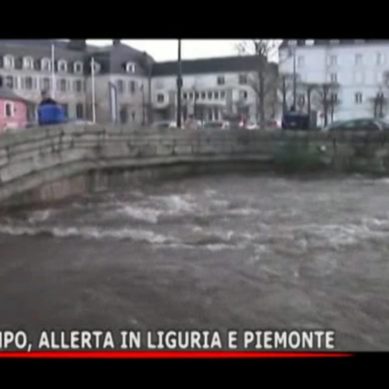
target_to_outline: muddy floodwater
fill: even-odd
[[[347,350],[389,350],[389,179],[354,176],[331,178],[302,178],[273,176],[232,174],[205,176],[135,184],[120,190],[88,195],[60,205],[9,214],[0,218],[0,328],[23,328],[30,331],[45,329],[162,329],[335,329],[337,348]]]

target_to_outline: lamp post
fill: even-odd
[[[296,79],[296,48],[294,48],[293,51],[293,104],[295,108],[296,106],[296,96],[297,92]]]
[[[145,126],[145,96],[144,85],[143,83],[141,87],[142,93],[142,126]]]
[[[91,59],[91,78],[92,96],[92,122],[95,123],[96,123],[96,104],[95,99],[96,101],[95,90],[95,61],[93,57]]]
[[[181,41],[179,38],[178,43],[178,58],[177,79],[177,116],[176,120],[177,124],[177,128],[181,128],[181,100],[182,80],[182,74],[181,53]]]

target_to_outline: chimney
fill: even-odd
[[[113,46],[117,46],[121,44],[121,40],[119,39],[114,39],[112,42]]]
[[[74,50],[83,51],[86,49],[86,40],[84,39],[72,39],[74,40],[70,40],[67,45],[68,49]]]

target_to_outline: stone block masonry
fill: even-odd
[[[384,132],[370,133],[363,132],[334,134],[319,132],[291,131],[252,131],[233,129],[224,131],[218,130],[143,129],[137,130],[122,127],[92,126],[67,126],[33,128],[0,135],[0,206],[23,205],[61,199],[84,192],[96,182],[105,182],[94,177],[96,173],[118,171],[125,172],[181,165],[206,165],[237,162],[241,163],[276,164],[279,154],[284,155],[283,163],[289,164],[288,150],[298,148],[303,153],[308,153],[320,161],[322,166],[339,171],[351,171],[355,170],[383,174],[389,173],[389,133]]]

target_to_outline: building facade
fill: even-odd
[[[119,123],[142,125],[159,120],[175,120],[177,108],[177,61],[157,62],[148,54],[123,44],[118,40],[114,40],[112,45],[101,47],[86,44],[85,40],[60,41],[56,40],[0,40],[0,84],[30,101],[28,115],[31,122],[36,116],[36,107],[39,103],[42,90],[48,90],[57,101],[62,104],[70,118],[79,119],[92,119],[93,89],[94,87],[96,121],[100,123],[111,122],[114,115]],[[182,61],[183,87],[182,94],[183,120],[189,115],[195,115],[199,120],[210,121],[221,120],[228,117],[242,115],[253,121],[258,121],[258,96],[252,83],[255,79],[257,68],[257,56],[235,56],[234,57],[216,58]],[[266,116],[272,120],[276,114],[273,102],[275,93],[266,97]],[[117,113],[112,114],[112,99],[110,93],[113,85],[117,93]],[[277,65],[271,64],[271,76],[277,78]],[[55,78],[52,71],[52,50],[54,46]],[[93,57],[94,63],[94,85],[92,85],[91,61]]]
[[[258,65],[258,56],[234,56],[229,57],[189,60],[182,61],[182,77],[183,81],[182,92],[182,114],[184,121],[190,114],[202,121],[214,121],[237,117],[242,117],[254,122],[258,121],[259,110],[258,101],[258,95],[255,88]],[[175,120],[177,101],[177,61],[155,63],[152,79],[153,103],[154,116],[156,120]],[[274,119],[276,115],[274,100],[276,88],[277,68],[276,64],[268,64],[270,70],[267,74],[267,81],[274,84],[273,91],[266,96],[266,115],[268,119]]]
[[[0,88],[0,133],[12,128],[24,128],[27,123],[27,112],[29,104],[22,98],[6,88]]]
[[[293,75],[296,74],[296,109],[307,112],[308,108],[317,112],[319,126],[324,125],[325,113],[327,114],[327,123],[338,120],[344,120],[365,117],[376,117],[389,118],[387,99],[389,88],[387,81],[387,74],[389,70],[389,40],[332,40],[284,40],[279,47],[279,69],[280,77],[287,80],[286,95],[286,105],[290,107],[294,103],[293,90]],[[310,90],[309,105],[307,91]]]

